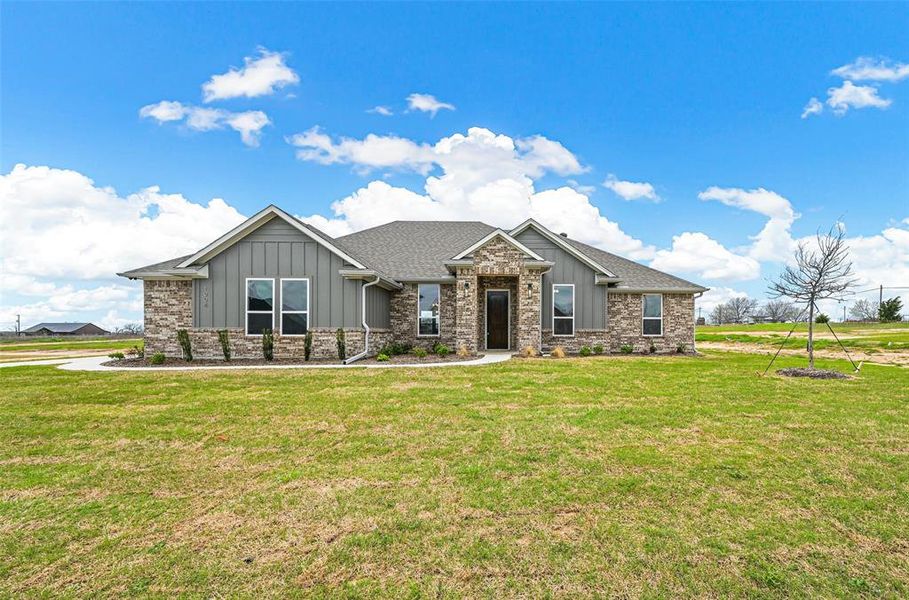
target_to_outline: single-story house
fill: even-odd
[[[438,342],[473,353],[495,350],[519,351],[528,347],[544,352],[558,345],[571,352],[601,343],[607,351],[618,351],[626,343],[638,351],[674,352],[694,349],[694,299],[708,289],[556,233],[531,219],[508,230],[473,221],[397,221],[335,238],[271,205],[196,253],[118,274],[144,283],[145,351],[181,356],[176,331],[188,329],[196,356],[221,356],[217,330],[228,329],[235,357],[261,357],[261,334],[270,329],[275,335],[275,357],[302,357],[305,333],[313,332],[313,356],[330,357],[336,354],[336,329],[345,329],[349,354],[372,354],[390,340],[428,347]]]
[[[110,332],[99,327],[91,323],[75,323],[68,322],[64,323],[39,323],[20,332],[25,335],[34,336],[66,336],[89,335],[108,335]]]

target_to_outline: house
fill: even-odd
[[[109,335],[110,332],[103,329],[91,323],[40,323],[22,331],[22,334],[32,336],[66,336],[89,335]]]
[[[396,221],[341,237],[331,237],[272,205],[195,253],[118,274],[126,278],[144,280],[145,351],[181,356],[176,331],[188,329],[196,356],[220,356],[217,330],[228,329],[235,357],[261,357],[261,333],[269,329],[275,333],[275,357],[302,357],[305,332],[313,332],[313,356],[334,357],[336,329],[344,328],[349,354],[366,355],[393,340],[428,347],[437,342],[473,353],[495,350],[517,351],[529,347],[544,351],[560,345],[570,352],[601,343],[607,351],[618,351],[626,343],[638,351],[674,352],[694,347],[694,298],[708,289],[552,232],[532,219],[506,231],[480,222]]]

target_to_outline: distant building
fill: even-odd
[[[706,325],[706,319],[703,317],[698,317],[696,320],[696,325],[698,326],[702,326]]]
[[[40,323],[22,331],[22,334],[32,336],[68,336],[91,335],[107,335],[111,333],[91,323]]]

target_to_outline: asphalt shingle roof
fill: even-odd
[[[70,333],[78,330],[92,323],[74,323],[66,322],[64,323],[40,323],[24,330],[23,333],[29,333],[36,332],[42,329],[46,329],[53,333]]]
[[[179,264],[191,256],[192,255],[187,255],[180,257],[171,259],[157,263],[134,269],[121,273],[122,276],[129,277],[139,274],[144,273],[163,271],[175,268]]]

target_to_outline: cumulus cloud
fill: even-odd
[[[481,220],[504,227],[516,225],[528,217],[536,218],[547,226],[585,242],[636,258],[651,258],[655,249],[621,231],[617,224],[604,217],[585,195],[569,185],[537,192],[534,182],[549,173],[564,176],[582,173],[588,169],[559,142],[538,136],[515,139],[481,128],[470,128],[467,133],[448,136],[431,145],[393,136],[368,135],[362,140],[347,138],[335,140],[316,127],[287,140],[297,148],[298,159],[325,164],[348,164],[360,169],[390,168],[414,171],[425,175],[423,194],[376,180],[331,205],[334,216],[312,215],[305,220],[335,236],[399,219]]]
[[[391,116],[394,114],[390,107],[379,105],[365,111],[368,113],[374,114],[378,114],[382,116]]]
[[[656,193],[652,184],[644,182],[636,182],[620,180],[613,174],[609,174],[607,178],[603,183],[603,186],[611,190],[624,200],[628,201],[635,200],[647,200],[655,202],[659,202],[661,199]]]
[[[272,123],[264,112],[258,111],[233,112],[222,109],[186,105],[175,101],[162,101],[157,103],[144,106],[138,111],[141,118],[154,118],[159,124],[184,120],[186,128],[197,131],[208,131],[229,128],[240,133],[242,142],[248,146],[254,147],[259,145],[262,129]]]
[[[844,79],[855,81],[861,81],[865,80],[895,82],[909,77],[909,64],[896,62],[884,57],[876,58],[866,56],[858,58],[853,62],[832,70],[831,73]]]
[[[823,105],[816,97],[812,97],[805,106],[801,115],[801,119],[806,119],[812,115],[819,114],[823,113]]]
[[[455,105],[448,103],[439,101],[432,95],[428,94],[412,93],[407,97],[408,107],[409,111],[429,112],[433,118],[439,110],[455,110]]]
[[[244,66],[240,68],[231,67],[227,73],[213,75],[202,87],[203,98],[206,103],[218,100],[240,97],[255,97],[273,94],[276,90],[299,82],[299,75],[285,64],[285,54],[260,48],[257,56],[244,57]]]
[[[673,237],[671,249],[657,251],[654,259],[650,264],[653,268],[674,273],[690,273],[708,279],[737,281],[757,279],[760,275],[760,264],[753,258],[736,254],[728,250],[720,243],[701,232],[686,232]]]
[[[850,108],[858,109],[869,108],[885,109],[892,104],[892,100],[883,98],[878,95],[878,89],[871,86],[858,86],[849,81],[844,81],[840,87],[833,87],[828,89],[828,95],[827,104],[838,117],[847,113]]]
[[[696,308],[701,311],[701,315],[706,319],[713,308],[718,305],[728,302],[730,299],[738,297],[749,297],[748,293],[728,287],[722,286],[711,287],[711,288],[696,300]]]

